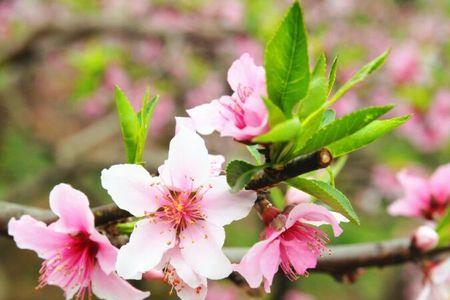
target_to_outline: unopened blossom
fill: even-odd
[[[224,176],[220,175],[218,165],[224,158],[209,155],[204,140],[187,126],[183,126],[183,119],[178,119],[177,133],[170,143],[168,158],[158,170],[160,175],[156,177],[151,176],[142,166],[129,164],[115,165],[102,171],[102,184],[119,207],[142,219],[138,221],[128,243],[120,249],[116,266],[119,274],[125,278],[138,279],[146,272],[155,268],[161,269],[172,280],[168,280],[180,295],[177,276],[187,283],[185,276],[174,265],[174,259],[182,260],[186,271],[200,278],[221,279],[229,275],[232,270],[231,263],[221,250],[225,237],[223,226],[247,216],[256,198],[256,192],[244,191],[232,194]],[[200,279],[196,282],[201,283],[195,291],[201,300],[207,283]],[[172,268],[176,269],[176,277],[172,273]]]
[[[261,282],[264,282],[264,287],[266,292],[270,292],[270,288],[275,274],[280,266],[285,275],[291,280],[295,280],[301,275],[305,275],[308,269],[316,267],[317,260],[327,249],[328,236],[317,227],[323,224],[331,224],[335,236],[339,236],[342,232],[337,219],[325,207],[310,203],[299,203],[289,212],[282,213],[273,219],[273,221],[265,228],[264,239],[253,246],[246,254],[238,265],[235,265],[235,271],[239,272],[247,281],[252,288],[256,288],[260,286]]]
[[[210,134],[214,131],[220,132],[221,136],[229,136],[234,138],[239,141],[248,141],[255,137],[268,131],[268,113],[262,98],[266,95],[265,73],[264,68],[260,66],[256,66],[252,58],[246,53],[233,63],[228,72],[228,82],[234,93],[230,96],[223,96],[207,104],[200,105],[186,111],[193,120],[197,131],[202,134]]]
[[[398,175],[398,179],[403,189],[404,193],[403,197],[397,200],[389,206],[388,210],[391,215],[399,215],[411,217],[421,217],[430,220],[434,220],[443,215],[450,202],[450,186],[449,182],[450,178],[450,164],[446,164],[438,168],[431,177],[427,178],[410,174],[405,171],[401,171]]]
[[[422,251],[426,251],[430,250],[434,248],[438,245],[439,240],[439,236],[432,226],[424,225],[423,225],[418,228],[417,228],[413,234],[412,241],[413,244],[415,248],[420,250]]]
[[[137,290],[114,272],[117,254],[117,250],[104,235],[100,234],[95,228],[93,215],[89,208],[88,198],[81,192],[66,184],[59,184],[50,192],[50,208],[60,218],[48,226],[44,223],[36,220],[28,215],[22,216],[19,220],[11,219],[8,225],[8,232],[14,239],[19,248],[33,250],[44,260],[41,267],[38,288],[48,285],[56,285],[63,289],[67,299],[73,298],[80,299],[91,298],[92,293],[101,299],[128,300],[138,300],[146,298],[150,293]]]

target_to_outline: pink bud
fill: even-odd
[[[422,251],[427,251],[432,249],[437,246],[439,239],[439,237],[437,233],[432,227],[428,226],[421,226],[414,232],[413,236],[412,241],[414,247]]]

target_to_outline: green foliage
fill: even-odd
[[[265,105],[268,111],[269,119],[269,124],[270,128],[272,128],[279,123],[280,123],[286,120],[286,119],[283,113],[278,106],[275,105],[270,99],[266,98],[264,98]]]
[[[263,166],[256,166],[249,163],[245,161],[239,160],[232,160],[227,166],[226,171],[227,181],[233,192],[236,192],[244,188],[247,183],[251,180],[254,174],[263,168]]]
[[[302,119],[304,119],[313,112],[322,106],[325,102],[327,98],[328,94],[328,81],[326,77],[326,59],[324,55],[321,55],[316,65],[312,74],[310,83],[308,93],[304,99],[300,102],[298,116]]]
[[[323,202],[329,206],[336,211],[342,214],[354,223],[359,224],[360,222],[350,202],[346,196],[341,192],[329,184],[325,182],[312,179],[308,179],[300,177],[296,177],[287,181],[288,184],[294,187],[307,193]]]
[[[271,202],[273,205],[281,210],[284,209],[285,205],[285,198],[280,188],[276,187],[270,189],[270,196]]]
[[[257,164],[262,164],[263,162],[261,155],[261,154],[258,150],[259,145],[250,145],[246,147],[249,152],[255,160]]]
[[[335,158],[352,152],[361,148],[374,141],[389,132],[396,128],[408,120],[410,116],[403,116],[399,117],[385,120],[376,120],[359,130],[355,133],[332,144],[326,147],[332,154]]]
[[[337,67],[338,57],[336,56],[334,60],[331,68],[329,77],[328,82],[328,95],[330,94],[333,88],[335,82],[336,76]]]
[[[358,83],[362,81],[370,74],[374,71],[381,67],[385,62],[389,54],[389,50],[383,53],[367,64],[365,65],[357,72],[340,88],[338,90],[328,102],[329,105],[332,105],[334,103]]]
[[[298,135],[300,131],[300,122],[298,118],[295,117],[290,119],[276,125],[268,132],[253,139],[254,142],[261,143],[271,143],[287,141],[294,139]]]
[[[150,94],[148,90],[144,96],[141,110],[137,114],[134,110],[129,100],[120,88],[116,86],[115,97],[116,105],[119,117],[122,134],[124,140],[127,156],[128,163],[142,164],[143,162],[142,158],[148,133],[148,127],[158,100],[158,96],[154,96],[150,101]]]
[[[365,108],[354,112],[334,121],[318,130],[306,143],[304,148],[295,153],[299,155],[312,152],[330,144],[354,133],[393,108],[392,104],[387,106]]]
[[[309,66],[307,48],[307,38],[301,10],[299,3],[295,2],[291,7],[275,34],[268,43],[265,52],[265,65],[268,93],[269,97],[284,113],[288,118],[292,113],[292,109],[306,94],[308,90],[309,80]]]
[[[130,235],[133,231],[138,220],[134,221],[125,223],[120,223],[116,225],[116,227],[119,233],[124,234]]]
[[[443,218],[439,221],[437,227],[436,225],[436,230],[439,236],[439,245],[444,246],[449,245],[450,243],[450,208],[448,208]]]

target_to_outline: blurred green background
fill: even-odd
[[[229,93],[226,77],[228,66],[244,52],[249,52],[261,65],[264,45],[292,1],[244,0],[221,1],[217,0],[172,1],[124,0],[5,0],[0,2],[0,200],[48,208],[48,191],[58,182],[67,182],[87,193],[93,206],[112,202],[106,192],[101,188],[99,175],[102,168],[126,160],[113,105],[113,86],[118,83],[137,107],[146,87],[162,96],[153,121],[145,158],[147,168],[154,172],[166,157],[167,145],[174,131],[174,116],[186,116],[185,109]],[[411,220],[388,217],[385,206],[401,194],[394,173],[406,167],[428,174],[438,165],[450,161],[450,117],[450,2],[446,0],[423,1],[405,0],[303,0],[302,4],[308,28],[311,62],[324,51],[330,61],[339,53],[338,84],[349,78],[353,71],[386,49],[391,48],[392,52],[387,65],[334,106],[339,116],[359,107],[392,102],[398,105],[392,114],[413,113],[414,117],[408,124],[364,150],[351,155],[337,182],[337,186],[348,194],[361,218],[361,226],[344,224],[344,234],[332,242],[337,244],[382,240],[409,234],[418,224]],[[413,265],[368,270],[353,284],[341,284],[328,275],[314,273],[293,283],[279,282],[273,287],[274,293],[268,299],[411,299],[420,277]],[[52,286],[35,291],[40,261],[34,253],[17,249],[11,240],[0,238],[0,300],[62,299],[62,291]],[[227,227],[226,246],[249,246],[257,240],[261,224],[254,214]],[[227,160],[248,155],[243,146],[225,138],[221,139],[215,134],[206,138],[210,153],[226,155]],[[246,293],[225,280],[211,285],[209,299],[247,299]],[[152,299],[172,299],[168,287],[160,283],[138,282],[139,287],[152,289]],[[292,288],[305,294],[287,293]]]

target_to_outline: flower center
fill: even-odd
[[[186,283],[181,280],[176,272],[176,269],[172,267],[172,266],[168,264],[163,270],[164,276],[163,280],[168,283],[171,287],[171,290],[169,291],[169,295],[173,295],[172,294],[174,290],[178,293],[183,289],[187,287],[192,288],[186,285]],[[195,294],[200,294],[201,290],[202,290],[202,286],[199,286],[194,289]]]
[[[428,207],[422,211],[423,216],[427,219],[430,220],[434,220],[442,216],[445,212],[449,202],[450,202],[450,198],[448,201],[441,202],[436,200],[437,199],[431,198],[430,202]]]
[[[39,283],[37,289],[42,288],[50,282],[58,285],[65,290],[70,290],[77,289],[76,300],[82,300],[86,296],[90,297],[91,293],[90,275],[94,267],[96,261],[95,257],[98,251],[98,246],[96,242],[91,241],[86,233],[81,233],[73,236],[70,236],[66,246],[58,250],[54,255],[43,262],[40,271]]]
[[[201,206],[200,202],[201,198],[199,191],[191,192],[182,192],[167,190],[161,199],[161,206],[156,212],[150,215],[150,217],[154,217],[164,222],[170,223],[174,229],[176,229],[178,234],[188,226],[194,224],[198,221],[204,220],[204,215],[201,210]]]

